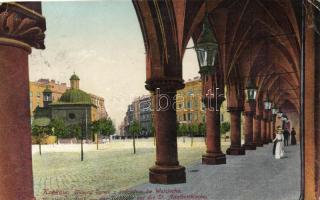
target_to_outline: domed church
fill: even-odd
[[[93,121],[97,120],[97,106],[93,103],[89,94],[84,91],[80,89],[79,85],[80,79],[75,73],[70,78],[70,82],[71,88],[65,91],[57,102],[52,102],[52,93],[50,89],[46,88],[43,92],[43,102],[44,108],[38,107],[35,111],[35,118],[46,117],[53,119],[58,118],[63,119],[66,125],[70,125],[75,124],[83,125],[88,124]],[[86,139],[92,138],[90,128],[86,126],[87,132]]]

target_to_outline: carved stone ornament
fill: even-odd
[[[41,15],[34,11],[27,8],[16,3],[3,3],[0,7],[0,37],[8,38],[20,41],[25,43],[35,48],[40,49],[45,49],[44,40],[45,36],[44,31],[46,30],[45,23],[45,18]]]

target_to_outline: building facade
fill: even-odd
[[[33,81],[29,83],[30,93],[30,105],[31,119],[33,120],[34,115],[33,117],[35,111],[37,107],[44,107],[44,97],[43,93],[47,87],[52,93],[52,103],[54,103],[58,102],[61,97],[70,87],[68,87],[66,83],[61,83],[54,81],[56,80],[44,79],[40,79],[37,81]],[[95,118],[98,119],[104,118],[108,117],[107,111],[106,111],[104,98],[96,95],[88,93],[91,99],[91,102],[95,105],[97,109]],[[79,82],[76,83],[78,84],[72,85],[75,87],[79,87]]]
[[[200,77],[195,77],[192,79],[188,79],[185,83],[185,87],[182,89],[177,91],[176,111],[177,115],[177,121],[181,124],[204,124],[206,119],[205,114],[205,107],[202,101],[202,82]],[[220,109],[220,116],[221,122],[226,122],[224,121],[230,122],[230,116],[228,112],[227,113],[227,108],[226,101],[224,101]]]
[[[125,117],[119,128],[120,132],[120,135],[124,136],[128,136],[130,135],[129,130],[130,125],[133,121],[137,121],[140,125],[141,131],[140,135],[146,136],[151,135],[152,131],[153,124],[152,105],[152,97],[149,95],[143,95],[143,96],[135,98],[133,102],[132,103],[128,105]]]

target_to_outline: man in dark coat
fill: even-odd
[[[288,143],[290,134],[287,128],[286,128],[283,133],[284,137],[284,145],[287,146],[288,146]]]

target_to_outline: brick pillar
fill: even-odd
[[[0,41],[0,92],[1,96],[0,101],[0,133],[1,137],[0,142],[0,199],[7,200],[29,200],[34,199],[33,188],[32,161],[31,144],[31,130],[29,88],[29,79],[28,56],[31,52],[31,47],[44,49],[43,39],[44,41],[45,20],[41,15],[19,4],[3,3],[0,6],[0,10],[1,27],[0,32],[1,36]]]
[[[150,183],[164,184],[168,184],[185,183],[186,179],[185,168],[179,165],[178,159],[177,146],[177,123],[175,105],[176,98],[175,100],[176,91],[184,87],[182,81],[163,80],[147,81],[146,88],[151,91],[155,91],[155,100],[156,102],[154,114],[155,116],[156,142],[156,159],[155,166],[150,168],[149,179]]]
[[[262,147],[263,145],[261,138],[261,117],[260,115],[256,115],[254,116],[253,125],[253,142],[256,146],[257,147]]]
[[[268,118],[267,117],[265,124],[266,122],[266,141],[267,143],[271,142],[269,141],[270,135],[270,125],[269,127],[270,122]]]
[[[264,144],[268,144],[267,137],[267,115],[265,114],[267,114],[264,110],[263,115],[263,117],[261,121],[261,131],[262,143]]]
[[[253,141],[253,118],[255,107],[255,103],[253,102],[246,102],[245,105],[245,110],[243,114],[244,116],[244,130],[245,142],[243,146],[246,150],[255,150],[256,148],[256,146]]]
[[[269,123],[269,142],[272,143],[272,142],[273,136],[272,138],[273,134],[273,127],[272,123],[273,125],[272,115],[270,112]]]
[[[276,129],[275,131],[276,127],[276,114],[273,114],[272,116],[272,120],[271,125],[272,123],[271,127],[272,125],[271,131],[272,129],[271,136],[272,141],[274,139],[276,134],[275,135]]]
[[[0,177],[0,199],[20,199],[24,197],[23,199],[33,199],[33,193],[32,163],[31,152],[31,135],[29,99],[28,55],[31,50],[28,46],[16,43],[14,41],[6,42],[1,39],[0,42],[0,78],[1,82],[0,87],[0,92],[1,96],[0,101],[1,112],[0,119],[0,131],[1,135],[0,146]]]
[[[245,155],[245,147],[244,149],[241,145],[241,114],[242,108],[231,108],[229,107],[228,109],[230,113],[231,123],[231,145],[227,150],[227,154],[230,155]]]
[[[206,142],[207,148],[206,152],[207,153],[202,156],[202,164],[214,165],[221,164],[226,164],[226,158],[225,154],[222,153],[221,148],[220,126],[220,108],[223,100],[219,100],[217,103],[217,108],[213,107],[212,107],[206,102],[205,101],[206,109]],[[213,99],[213,102],[215,102],[215,99]]]

